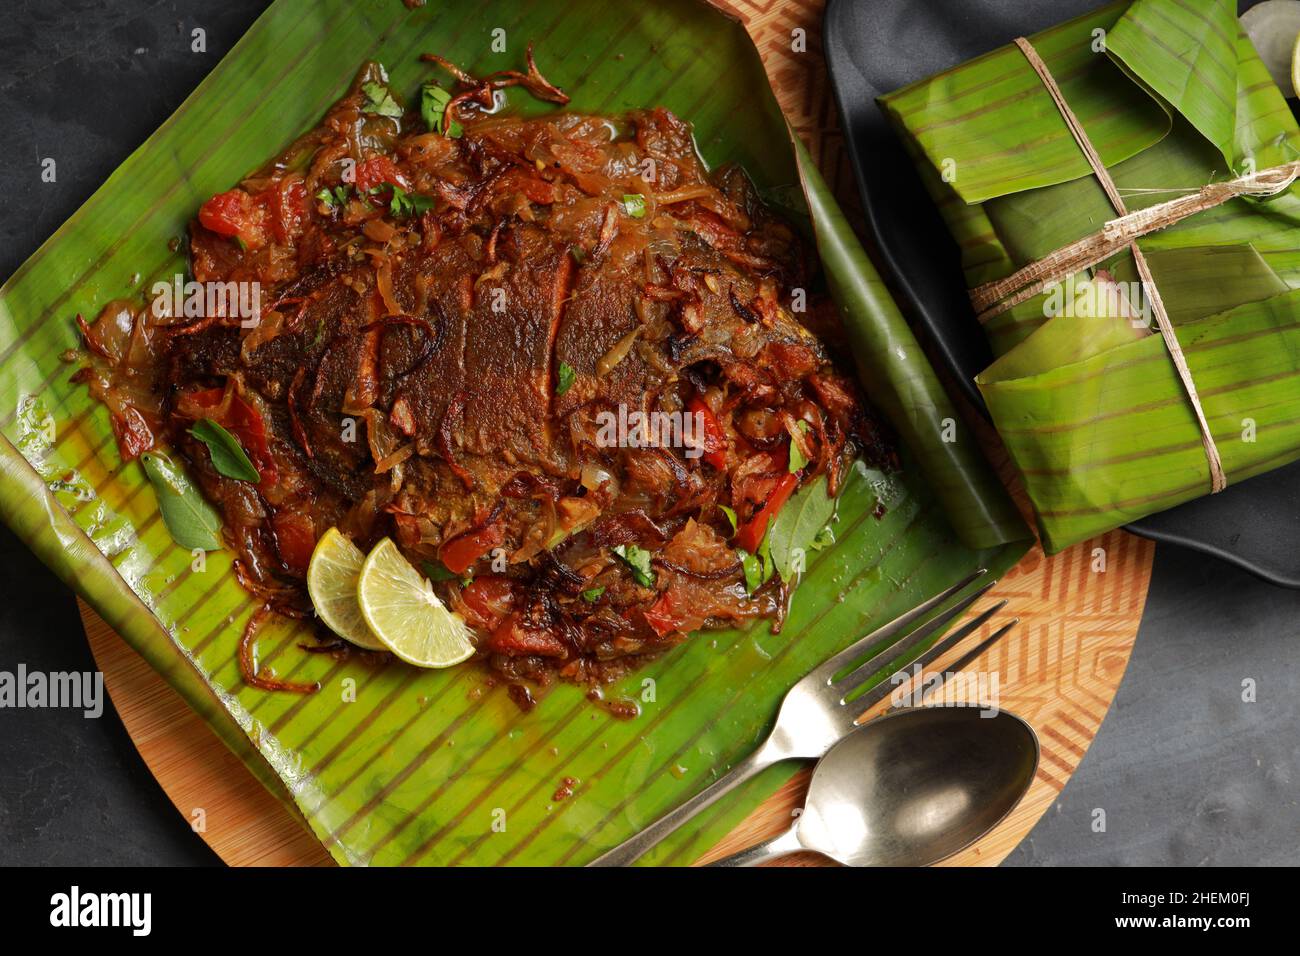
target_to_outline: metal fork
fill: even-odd
[[[907,655],[964,612],[993,586],[992,582],[931,619],[899,641],[894,639],[987,572],[979,570],[908,612],[874,630],[805,675],[787,693],[780,707],[776,723],[764,742],[717,781],[628,840],[594,860],[589,866],[628,866],[693,817],[745,781],[775,763],[793,759],[817,759],[857,726],[862,717],[893,690],[893,678],[919,662],[922,667],[941,656],[1006,606],[1006,600],[994,605],[911,661]],[[964,664],[1005,634],[1018,621],[1011,621],[961,659]],[[889,665],[892,675],[864,695],[854,694],[867,680]],[[839,677],[874,646],[893,641]]]

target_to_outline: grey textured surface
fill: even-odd
[[[71,709],[0,710],[0,865],[76,865],[219,864],[219,859],[186,824],[143,763],[109,701],[105,700],[103,716],[91,720]],[[46,672],[86,672],[95,668],[72,594],[8,530],[0,525],[0,569],[7,599],[0,602],[0,670],[14,672],[19,664]]]
[[[1228,566],[1181,549],[1160,546],[1141,627],[1131,661],[1098,736],[1058,800],[1007,861],[1012,865],[1073,864],[1100,865],[1300,865],[1300,592],[1279,589]],[[1105,832],[1093,831],[1094,810],[1105,811]],[[1246,681],[1253,683],[1255,702],[1245,702]]]
[[[0,164],[0,276],[9,276],[184,99],[245,31],[266,4],[260,0],[225,0],[209,3],[130,0],[8,0],[0,17],[0,128],[5,130],[5,161]],[[68,710],[0,710],[0,864],[215,864],[220,862],[171,805],[137,753],[110,704],[102,717],[94,721]],[[0,572],[6,599],[0,602],[0,670],[13,671],[20,662],[45,672],[94,669],[72,594],[5,529],[0,527]],[[206,30],[207,53],[191,52],[190,31],[198,25]],[[48,156],[56,161],[57,182],[41,183],[41,161]]]
[[[1139,640],[1114,706],[1082,765],[1058,801],[1009,861],[1013,864],[1097,864],[1300,863],[1300,811],[1296,798],[1297,744],[1300,728],[1300,594],[1278,590],[1212,561],[1162,547]],[[0,24],[0,125],[7,133],[8,161],[0,164],[0,275],[7,276],[162,122],[239,37],[264,5],[258,0],[148,2],[144,0],[20,0],[7,4]],[[216,860],[173,808],[147,770],[111,708],[97,721],[62,710],[0,710],[0,864],[190,864]],[[70,593],[8,533],[0,528],[0,573],[8,598],[0,603],[0,669],[84,670],[93,666]],[[57,184],[40,184],[40,160],[51,155],[59,163]],[[207,53],[191,53],[188,33],[197,25],[207,30]],[[1258,703],[1241,703],[1241,680],[1258,681]],[[1106,810],[1106,833],[1092,832],[1093,809]]]

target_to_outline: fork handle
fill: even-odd
[[[699,813],[745,781],[768,767],[791,756],[774,748],[770,739],[738,763],[727,773],[712,784],[632,837],[587,864],[598,867],[630,865],[645,853]]]

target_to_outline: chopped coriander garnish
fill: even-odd
[[[362,91],[366,98],[366,102],[362,107],[362,112],[380,115],[393,118],[400,118],[403,112],[390,91],[383,84],[371,81],[362,84]]]
[[[626,214],[633,218],[640,219],[646,215],[647,205],[645,196],[639,193],[623,195],[622,200]]]
[[[582,591],[581,594],[583,600],[589,603],[595,603],[602,596],[606,589],[603,585]]]
[[[418,215],[434,207],[434,199],[426,195],[410,193],[395,184],[390,184],[392,191],[392,197],[389,204],[390,211],[394,217],[401,218],[412,215]]]
[[[576,371],[565,362],[560,361],[558,369],[558,375],[554,393],[558,396],[563,396],[572,386],[576,379]]]
[[[629,568],[635,581],[639,584],[646,587],[653,587],[655,580],[655,575],[651,568],[651,553],[635,545],[617,545],[611,549]]]
[[[346,184],[342,184],[331,189],[327,188],[323,188],[315,194],[315,198],[331,208],[336,208],[346,205],[348,198],[348,191],[350,187]]]
[[[440,134],[444,133],[444,128],[446,109],[452,98],[450,93],[435,84],[430,83],[422,86],[421,101],[421,114],[429,130]],[[460,138],[463,134],[463,129],[460,123],[453,119],[445,130],[445,134],[454,138]]]

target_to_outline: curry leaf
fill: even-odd
[[[770,549],[773,564],[783,581],[790,585],[803,564],[809,549],[813,549],[835,512],[835,499],[828,494],[826,479],[822,477],[796,492],[771,522],[765,542]]]
[[[185,549],[206,551],[219,550],[222,546],[220,536],[220,519],[217,513],[180,469],[165,456],[155,451],[142,454],[140,460],[154,490],[165,526],[176,544]]]
[[[400,218],[425,212],[433,208],[435,199],[426,195],[410,193],[394,183],[390,183],[392,191],[392,197],[389,205],[390,211],[394,217]]]
[[[213,466],[219,474],[229,478],[254,482],[260,481],[261,475],[237,440],[229,431],[213,420],[205,418],[198,422],[189,432],[208,447]]]
[[[653,587],[655,582],[655,576],[650,564],[651,556],[649,552],[633,544],[615,546],[611,551],[617,556],[628,566],[634,579],[639,584],[646,587]]]

